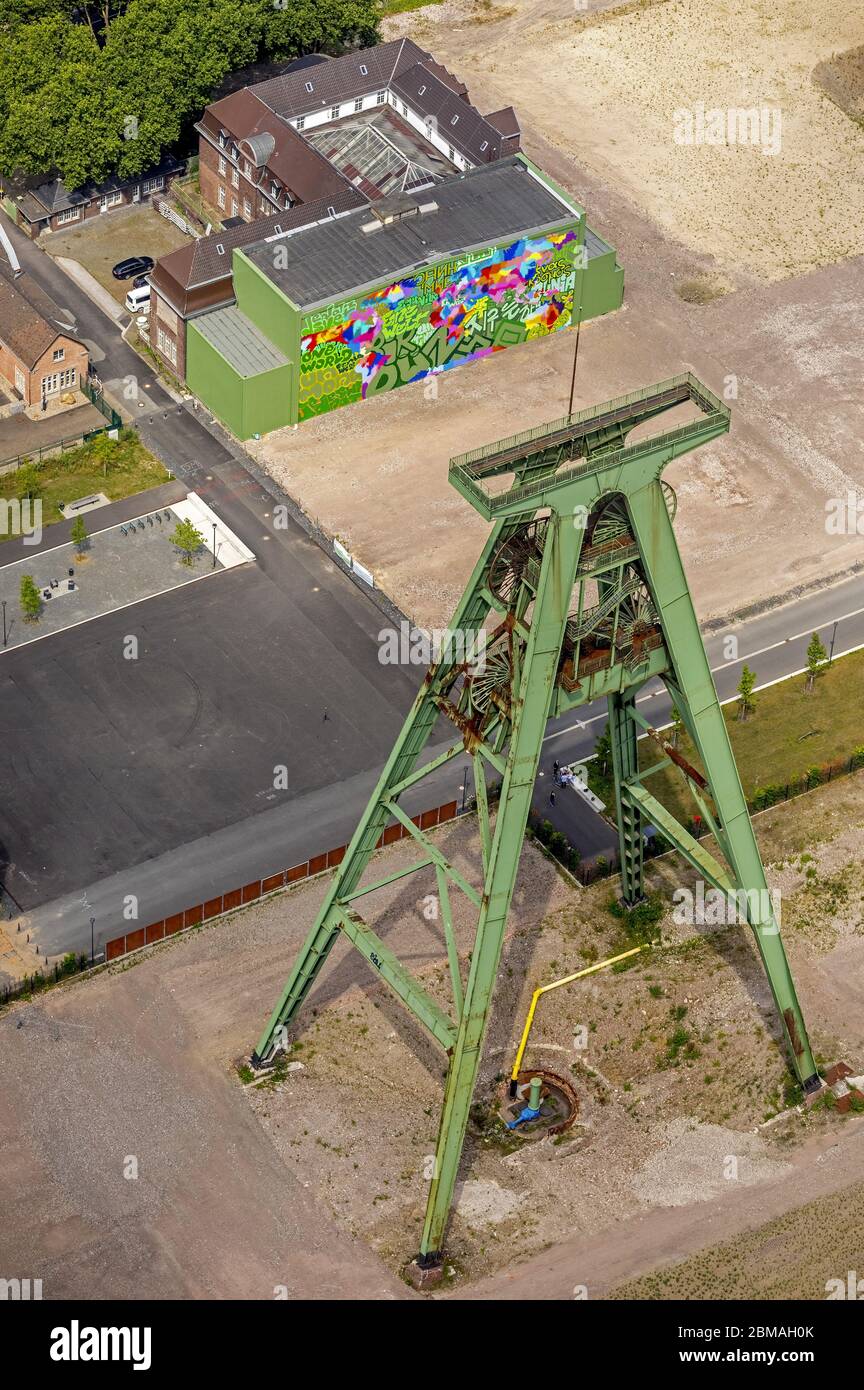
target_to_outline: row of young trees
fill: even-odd
[[[379,0],[105,0],[73,3],[69,0],[4,0],[0,10],[0,174],[39,174],[56,168],[68,187],[78,187],[89,179],[101,181],[113,173],[131,177],[153,166],[209,101],[227,73],[259,60],[287,60],[310,52],[333,51],[377,41]]]

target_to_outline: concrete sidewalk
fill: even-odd
[[[55,261],[63,270],[96,305],[117,324],[121,325],[130,316],[127,310],[99,283],[97,279],[78,262],[71,258],[56,256]]]

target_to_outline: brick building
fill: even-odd
[[[185,170],[185,162],[167,154],[158,165],[140,175],[127,178],[113,176],[101,184],[89,183],[77,190],[68,190],[59,178],[47,179],[30,178],[19,183],[4,179],[0,185],[0,203],[11,219],[34,240],[45,231],[60,231],[76,227],[125,206],[145,202],[166,189],[172,179]]]
[[[0,374],[16,397],[29,406],[38,406],[42,401],[67,390],[78,389],[87,376],[89,357],[87,347],[71,334],[60,329],[56,321],[62,315],[59,307],[25,273],[16,279],[5,264],[0,263]]]

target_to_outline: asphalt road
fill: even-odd
[[[62,891],[30,911],[30,926],[49,955],[85,944],[91,915],[97,918],[97,942],[123,931],[122,902],[131,893],[139,899],[139,922],[144,923],[348,841],[417,682],[417,672],[378,666],[376,638],[382,615],[295,525],[278,532],[272,526],[273,497],[244,465],[241,452],[217,429],[207,428],[189,407],[177,407],[139,356],[121,340],[115,327],[46,255],[13,228],[11,232],[24,267],[50,292],[89,347],[104,384],[137,416],[142,438],[190,488],[194,487],[259,557],[258,570],[236,575],[234,587],[215,596],[216,585],[230,585],[231,575],[205,586],[216,611],[204,626],[167,611],[177,595],[151,601],[147,622],[183,626],[183,640],[193,646],[224,623],[233,634],[272,625],[274,617],[297,609],[310,641],[283,652],[273,625],[271,646],[259,648],[245,679],[257,686],[259,665],[287,655],[289,670],[278,672],[269,702],[276,723],[302,686],[298,704],[305,711],[292,730],[299,759],[319,768],[320,777],[299,773],[292,800],[263,809],[241,806],[228,825],[212,814],[221,794],[217,775],[207,795],[182,796],[182,775],[176,805],[162,830],[171,846],[160,849],[151,833],[147,858],[133,867],[135,839],[122,866],[113,866],[106,852],[103,875],[82,890]],[[858,579],[820,592],[709,637],[707,647],[721,700],[733,697],[745,660],[756,672],[759,686],[804,668],[809,634],[817,630],[836,655],[864,644],[864,580]],[[606,718],[604,708],[591,706],[549,723],[540,775],[548,778],[553,758],[569,763],[589,757]],[[583,856],[607,852],[615,844],[609,828],[575,793],[565,814]],[[404,801],[412,812],[462,795],[464,767],[455,760]],[[658,682],[641,696],[655,726],[668,722],[670,703]],[[354,713],[363,702],[371,706],[365,758],[357,755]],[[327,688],[328,732],[341,735],[326,754],[316,726]],[[84,643],[111,643],[111,616],[92,626]],[[316,630],[336,665],[322,681],[321,647],[311,639]],[[80,795],[65,806],[66,820],[82,816]],[[72,652],[56,651],[54,674],[68,665]],[[727,660],[723,639],[737,637],[737,655]],[[102,833],[106,843],[121,833],[109,818]],[[238,723],[251,723],[242,703],[233,705]],[[57,770],[44,766],[47,796]],[[114,710],[120,694],[107,692],[106,710]],[[62,634],[41,645],[45,650],[65,641]],[[545,782],[538,784],[538,807],[547,796]],[[76,874],[74,858],[64,859],[67,873]],[[77,664],[76,680],[87,667],[87,658]],[[158,688],[145,696],[159,706]],[[170,776],[164,765],[153,776]],[[42,692],[52,683],[43,675]]]
[[[123,932],[122,905],[125,894],[136,894],[141,925],[348,841],[377,778],[377,767],[317,788],[284,805],[275,805],[248,818],[188,842],[158,857],[59,898],[29,913],[30,927],[43,950],[51,955],[86,944],[90,916],[95,916],[97,945]],[[835,657],[864,644],[864,579],[858,579],[772,611],[737,628],[738,657],[734,662],[723,661],[723,633],[713,635],[707,643],[720,699],[732,698],[745,660],[756,672],[761,686],[805,667],[804,653],[812,631],[818,631],[829,648],[836,619]],[[549,724],[541,767],[545,780],[536,802],[542,807],[553,759],[565,764],[589,757],[605,722],[605,710],[591,706]],[[466,768],[458,758],[402,798],[410,814],[454,798],[462,804]],[[614,832],[574,793],[561,791],[556,799],[572,796],[572,831],[585,857],[614,849]],[[665,693],[653,695],[648,687],[642,697],[657,727],[668,721],[669,701]]]

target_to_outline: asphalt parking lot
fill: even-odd
[[[267,565],[251,564],[217,575],[209,582],[185,586],[4,654],[0,662],[0,852],[6,890],[23,911],[314,789],[329,786],[384,761],[415,691],[416,676],[378,663],[375,636],[382,617],[311,543],[270,539]],[[125,638],[138,637],[138,659],[125,659]]]

